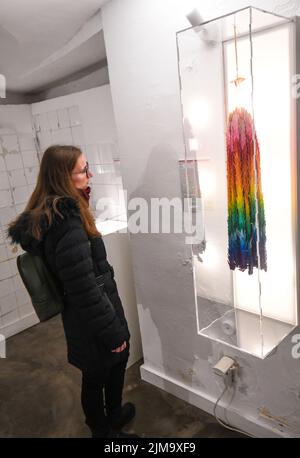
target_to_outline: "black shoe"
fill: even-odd
[[[135,405],[129,402],[123,405],[118,411],[108,415],[108,420],[110,424],[113,429],[122,429],[128,422],[134,418],[135,414]],[[126,433],[121,433],[124,434]]]

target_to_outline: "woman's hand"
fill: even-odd
[[[126,341],[124,341],[122,345],[119,347],[111,351],[114,352],[119,353],[126,349],[127,345]]]

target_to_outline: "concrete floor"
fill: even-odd
[[[57,316],[47,322],[39,324],[7,340],[7,359],[0,359],[0,437],[48,437],[53,438],[90,437],[89,431],[85,424],[80,402],[80,386],[81,380],[80,371],[67,363],[65,341],[60,317]],[[135,403],[137,410],[136,418],[123,430],[135,433],[142,437],[153,438],[207,438],[244,437],[220,426],[212,416],[141,380],[139,370],[140,362],[127,369],[124,399]]]

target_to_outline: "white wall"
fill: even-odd
[[[291,356],[292,343],[289,336],[267,360],[260,360],[197,335],[192,274],[189,262],[189,251],[180,235],[138,235],[131,236],[131,242],[145,364],[142,373],[145,379],[165,389],[210,412],[223,387],[221,380],[213,374],[212,365],[223,353],[236,358],[240,366],[237,388],[228,412],[229,422],[259,436],[283,435],[300,437],[300,415],[299,362]],[[177,160],[183,156],[183,144],[179,92],[175,32],[189,26],[182,12],[185,0],[111,0],[103,9],[103,22],[112,94],[119,139],[124,183],[130,197],[180,197],[180,187]],[[248,5],[248,0],[212,1],[198,1],[200,12],[206,20]],[[295,14],[298,2],[291,1],[253,0],[252,5],[282,13]]]
[[[40,130],[37,134],[42,152],[52,144],[74,144],[81,147],[86,155],[94,175],[92,179],[92,190],[91,203],[94,210],[98,207],[99,198],[105,197],[111,200],[108,210],[102,215],[103,219],[124,219],[125,207],[118,148],[117,136],[109,84],[102,86],[32,104],[32,113],[35,120],[39,119],[41,125]],[[78,111],[73,120],[69,110]],[[96,211],[97,218],[101,216],[101,209]]]
[[[16,257],[22,251],[13,252],[6,238],[6,231],[8,223],[19,213],[23,210],[26,201],[31,193],[36,174],[38,163],[37,151],[36,151],[32,126],[32,119],[29,105],[6,105],[0,107],[0,334],[8,337],[21,331],[39,322],[31,304],[30,299],[23,285],[17,270]]]
[[[87,144],[92,144],[105,139],[112,139],[116,141],[116,131],[113,111],[111,97],[110,88],[108,84],[106,85],[67,95],[54,98],[40,102],[34,103],[31,105],[33,117],[34,116],[39,113],[43,113],[61,109],[71,106],[79,106],[80,108],[81,119],[84,130],[84,139]]]

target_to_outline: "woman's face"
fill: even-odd
[[[72,172],[72,179],[74,184],[77,189],[86,189],[89,185],[89,180],[93,175],[91,171],[89,169],[88,164],[86,158],[84,154],[83,154],[81,155],[80,155]]]

